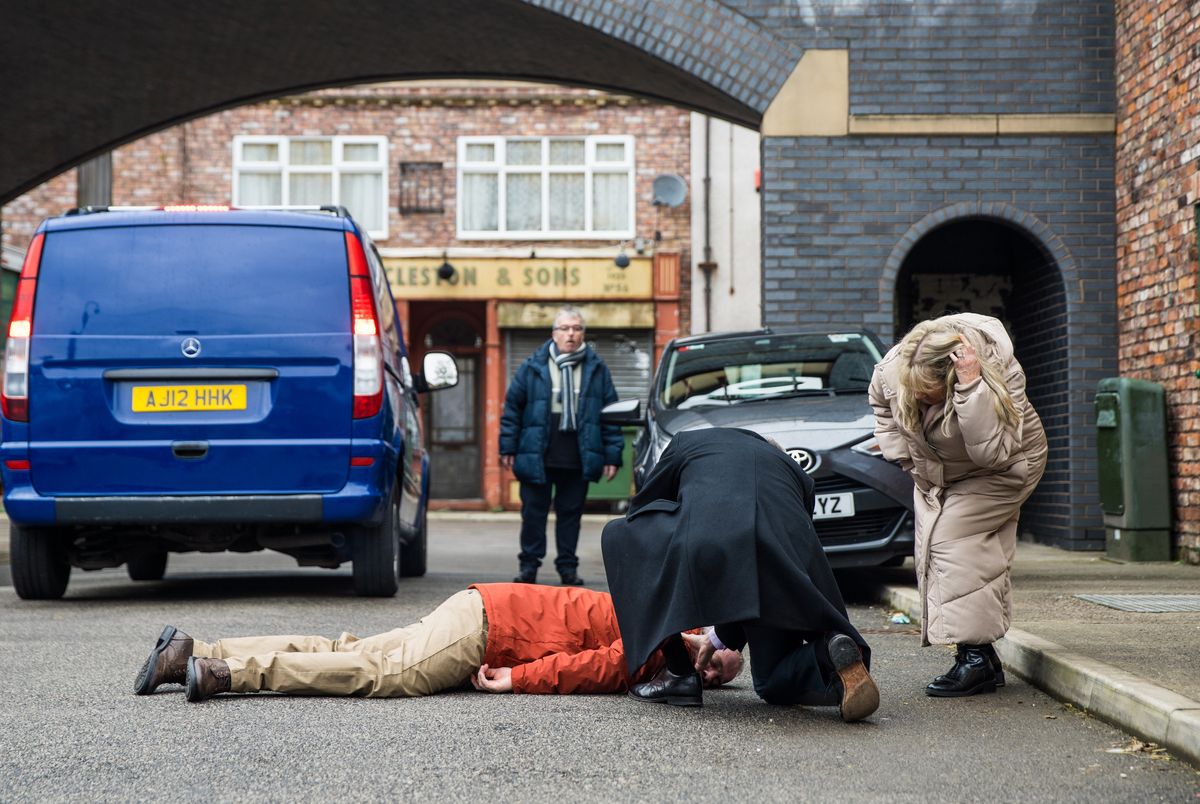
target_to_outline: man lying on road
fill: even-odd
[[[654,676],[663,665],[662,656],[654,656],[631,678],[610,595],[582,588],[503,583],[477,584],[455,594],[415,624],[363,639],[344,632],[336,641],[317,636],[272,636],[223,639],[210,644],[195,640],[172,625],[166,626],[136,679],[135,693],[148,694],[164,683],[185,684],[187,701],[201,701],[221,693],[271,691],[305,695],[403,697],[427,695],[463,687],[468,680],[479,690],[497,693],[613,693]],[[735,650],[717,651],[703,674],[704,686],[713,687],[732,681],[742,669],[742,655]]]

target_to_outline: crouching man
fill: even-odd
[[[174,626],[166,626],[137,677],[134,692],[144,696],[166,683],[185,684],[187,701],[199,702],[218,694],[269,691],[301,695],[388,697],[422,696],[465,687],[468,681],[478,690],[496,693],[616,693],[653,677],[663,666],[662,656],[652,656],[637,674],[630,675],[610,595],[582,588],[503,583],[474,585],[452,596],[417,623],[363,639],[345,633],[333,640],[318,636],[274,636],[229,638],[210,643],[195,640]],[[731,681],[743,669],[740,652],[719,649],[708,662],[702,682],[711,688]]]

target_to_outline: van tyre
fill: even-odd
[[[352,570],[355,593],[364,596],[395,596],[401,574],[401,549],[398,482],[393,484],[382,521],[376,526],[362,526],[355,530],[352,551]]]
[[[408,542],[401,547],[401,574],[405,577],[422,577],[426,574],[427,554],[427,509],[423,506],[416,531]]]
[[[138,581],[155,581],[163,579],[168,561],[168,555],[166,551],[154,551],[146,553],[140,553],[130,557],[127,561],[127,572],[131,580]]]
[[[62,597],[68,584],[71,568],[62,538],[53,528],[33,528],[10,523],[11,570],[13,583],[18,596],[26,600],[45,599],[58,599]]]

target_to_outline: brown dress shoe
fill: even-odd
[[[190,702],[197,702],[231,690],[231,674],[227,663],[221,659],[191,657],[188,661],[186,673],[186,699]]]
[[[880,698],[878,689],[866,668],[857,644],[846,634],[835,634],[827,643],[830,658],[839,677],[842,688],[842,695],[839,708],[842,719],[846,722],[852,722],[864,719],[878,709]]]
[[[160,635],[157,642],[137,676],[135,683],[135,694],[146,695],[152,693],[161,683],[184,684],[187,664],[193,650],[193,639],[185,633],[171,625],[166,625]]]

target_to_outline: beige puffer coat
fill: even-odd
[[[1013,344],[999,319],[965,312],[952,319],[981,333],[987,345],[978,358],[1004,367],[1007,387],[1022,418],[1016,429],[1003,427],[993,405],[993,392],[981,379],[955,387],[948,437],[942,430],[942,405],[934,406],[925,417],[921,432],[910,432],[900,425],[894,405],[899,378],[898,347],[894,347],[876,367],[870,388],[870,400],[875,413],[875,432],[885,457],[897,461],[910,472],[915,481],[916,573],[923,607],[922,644],[988,644],[1005,635],[1011,620],[1010,570],[1017,538],[1019,508],[1034,490],[1046,467],[1047,443],[1041,421],[1026,397],[1024,371],[1013,355]]]

